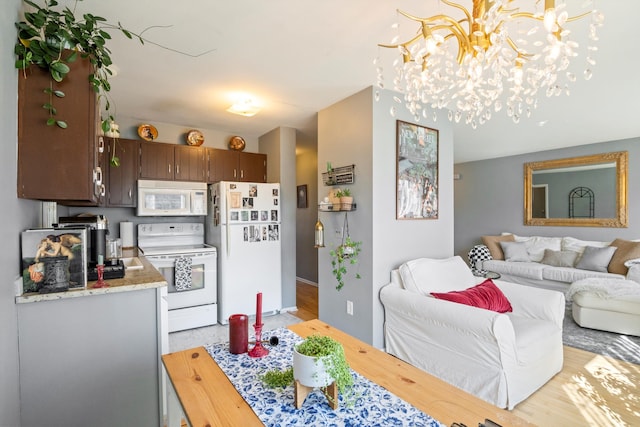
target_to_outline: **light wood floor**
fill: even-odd
[[[615,359],[564,346],[564,369],[528,399],[516,406],[513,413],[534,424],[547,427],[592,426],[640,426],[640,365],[622,362]],[[297,292],[296,303],[299,311],[291,313],[304,320],[310,320],[318,317],[318,287],[297,281]]]
[[[318,288],[319,287],[298,281],[296,283],[296,305],[298,310],[290,313],[301,319],[306,321],[318,318]]]

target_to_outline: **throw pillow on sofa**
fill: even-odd
[[[608,265],[617,249],[616,247],[612,246],[599,248],[597,247],[587,246],[575,267],[579,269],[603,272],[607,272]]]
[[[430,293],[435,298],[467,305],[494,311],[499,313],[512,312],[512,306],[506,297],[499,288],[495,285],[490,278],[480,284],[462,291],[453,291],[445,293]]]
[[[551,266],[560,267],[574,267],[575,262],[579,255],[579,252],[569,251],[557,251],[546,249],[544,252],[544,256],[540,262],[547,265]]]
[[[494,260],[504,260],[504,255],[501,247],[499,242],[514,242],[514,236],[510,234],[506,235],[494,236],[482,236],[482,241],[485,246],[489,249],[491,255]]]
[[[529,252],[528,254],[526,243],[522,242],[500,242],[505,258],[506,262],[526,262],[530,261]]]
[[[628,260],[640,258],[640,242],[629,241],[621,239],[616,239],[609,245],[612,247],[617,247],[617,249],[613,255],[608,266],[608,272],[625,275],[627,274],[628,268],[623,264]]]

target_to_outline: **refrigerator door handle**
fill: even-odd
[[[229,188],[225,184],[225,195],[226,201],[225,205],[226,231],[225,235],[226,241],[227,257],[229,257],[231,250],[230,245],[231,241],[230,234],[230,192]]]

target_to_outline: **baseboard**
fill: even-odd
[[[297,277],[296,276],[296,281],[297,281],[310,285],[317,287],[318,287],[318,284],[309,280],[303,278]]]
[[[280,309],[280,313],[296,311],[298,310],[296,305],[291,307],[284,307]]]

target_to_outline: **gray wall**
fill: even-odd
[[[0,173],[0,201],[2,199],[0,237],[3,244],[0,248],[0,344],[0,426],[20,426],[18,359],[18,341],[17,314],[14,296],[14,282],[19,275],[20,255],[20,231],[26,228],[39,226],[40,203],[32,201],[18,199],[16,194],[17,165],[15,160],[17,156],[17,85],[19,73],[14,67],[13,47],[16,37],[14,22],[19,21],[20,0],[7,0],[3,4],[0,16],[0,89],[0,127],[2,134],[0,145],[0,157],[4,160]]]
[[[292,128],[282,127],[273,130],[259,138],[259,146],[260,152],[267,155],[267,182],[280,182],[281,199],[280,205],[281,225],[282,278],[282,308],[292,308],[296,306],[296,285],[295,281],[296,271],[296,256],[291,254],[296,254],[296,191],[295,160],[296,130]]]
[[[470,248],[479,243],[482,235],[496,235],[502,232],[511,232],[518,235],[567,236],[588,240],[612,240],[618,237],[628,239],[640,239],[640,200],[638,196],[640,189],[640,137],[625,140],[600,143],[480,161],[455,164],[455,172],[461,175],[461,179],[455,181],[455,252],[465,259]],[[538,226],[524,226],[523,163],[590,155],[618,151],[629,151],[628,192],[628,205],[629,219],[627,228]]]
[[[362,279],[356,279],[350,273],[341,292],[335,289],[336,282],[331,270],[329,251],[342,243],[334,231],[342,229],[344,213],[319,212],[320,217],[325,226],[325,248],[318,250],[319,292],[319,318],[377,347],[383,347],[384,311],[378,297],[379,289],[389,282],[390,271],[408,260],[420,257],[447,257],[453,255],[453,137],[450,124],[443,114],[436,123],[423,119],[419,124],[439,130],[439,220],[396,220],[396,119],[415,123],[412,117],[400,107],[396,118],[388,113],[394,104],[392,91],[380,91],[380,101],[374,101],[374,89],[370,87],[321,111],[318,118],[318,203],[331,188],[323,185],[320,173],[328,161],[335,167],[355,164],[355,183],[351,186],[357,210],[348,214],[351,239],[364,242],[356,269],[361,275]],[[346,315],[346,300],[354,301],[354,316]]]
[[[317,144],[313,144],[313,147],[304,146],[296,157],[296,185],[307,185],[307,208],[297,208],[296,213],[296,277],[306,282],[314,283],[318,283],[318,273],[317,250],[314,246],[315,240],[315,224],[318,218],[318,208],[316,202],[318,200],[317,167]]]

